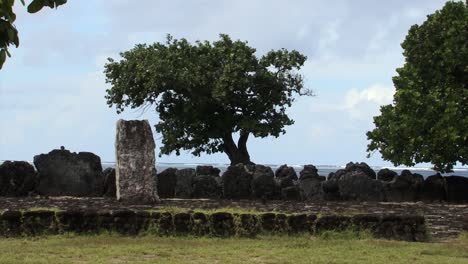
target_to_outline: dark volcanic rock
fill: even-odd
[[[446,183],[445,178],[440,175],[441,174],[437,174],[435,175],[429,176],[429,177],[425,179],[422,185],[420,194],[419,198],[420,200],[429,201],[442,201],[446,200],[447,196],[447,187]]]
[[[238,164],[233,166],[232,165],[228,167],[226,173],[225,171],[222,177],[222,182],[223,194],[224,198],[233,199],[240,199],[249,198],[251,194],[251,188],[252,174],[247,171],[243,164]]]
[[[212,234],[216,236],[220,236],[225,237],[231,236],[235,234],[235,229],[234,218],[232,214],[231,213],[223,212],[216,212],[211,215],[211,222]]]
[[[390,182],[385,184],[385,193],[387,201],[395,202],[408,201],[416,201],[422,186],[424,180],[422,176],[418,174],[414,174],[407,170],[403,170],[400,175],[396,177]]]
[[[293,200],[298,201],[303,200],[303,199],[300,188],[297,186],[291,186],[281,189],[281,191],[282,199],[287,200]]]
[[[286,177],[284,178],[276,178],[277,185],[282,189],[285,188],[292,186],[294,186],[295,181],[293,179]]]
[[[296,173],[293,167],[290,167],[285,164],[286,165],[282,165],[276,170],[275,174],[275,177],[279,179],[288,178],[294,181],[298,178]]]
[[[449,176],[445,178],[447,186],[447,200],[450,202],[457,203],[468,202],[468,178],[460,176]]]
[[[104,187],[103,196],[108,197],[116,197],[116,186],[115,169],[113,168],[107,168],[103,171],[104,183]]]
[[[195,176],[195,170],[190,168],[186,169],[184,169],[176,171],[176,176],[175,197],[177,198],[181,198],[188,199],[192,198],[192,195],[193,191],[192,186],[193,180]]]
[[[25,196],[34,189],[38,179],[37,173],[35,171],[33,166],[27,162],[23,161],[6,161],[0,165],[0,196]]]
[[[341,197],[339,191],[338,180],[334,179],[330,180],[327,180],[322,182],[321,186],[322,192],[322,198],[328,201],[336,201],[341,200]]]
[[[338,180],[344,175],[348,172],[347,171],[343,169],[341,169],[337,170],[337,171],[333,173],[333,172],[328,174],[327,180]]]
[[[353,173],[348,173],[343,176],[338,180],[338,184],[340,195],[343,200],[373,201],[384,201],[385,199],[384,190],[382,182],[371,178],[366,174],[361,171],[357,171]]]
[[[300,174],[299,178],[300,180],[308,178],[317,178],[319,177],[317,168],[313,165],[304,165],[304,167]]]
[[[173,168],[167,168],[167,169],[158,174],[157,175],[157,186],[158,194],[160,198],[173,198],[175,194],[175,192],[176,180],[177,180],[176,175],[177,169]]]
[[[274,174],[271,168],[266,166],[260,165],[255,165],[252,182],[251,185],[252,189],[252,193],[255,198],[268,199],[279,199],[279,189],[274,178]]]
[[[220,196],[221,191],[216,180],[214,176],[208,175],[198,175],[194,177],[192,185],[192,194],[193,198],[216,198]]]
[[[347,164],[345,170],[348,172],[361,172],[363,173],[371,179],[376,179],[376,174],[374,170],[364,162],[359,163],[355,163],[351,162]]]
[[[389,182],[393,180],[398,174],[395,172],[387,168],[386,168],[379,170],[379,172],[377,174],[377,179],[382,181]]]
[[[305,199],[310,200],[316,199],[321,193],[322,189],[321,189],[324,178],[320,177],[317,177],[313,178],[312,177],[308,178],[300,179],[298,185],[301,190],[303,195]]]
[[[212,166],[197,166],[196,169],[196,175],[206,175],[219,176],[220,170],[221,169],[215,168]]]
[[[36,189],[37,192],[43,195],[54,196],[101,196],[103,188],[103,181],[101,161],[97,155],[89,152],[72,153],[62,148],[53,150],[47,154],[38,155],[34,157],[34,164],[38,171],[39,177],[39,183]]]

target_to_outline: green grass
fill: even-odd
[[[452,264],[461,263],[468,263],[468,236],[465,234],[455,241],[448,243],[414,243],[369,239],[364,236],[358,239],[345,233],[341,236],[337,234],[322,235],[317,237],[303,236],[292,237],[282,236],[263,236],[255,239],[237,238],[218,239],[214,238],[166,237],[143,236],[139,237],[123,237],[116,235],[108,235],[88,236],[68,235],[31,238],[0,239],[0,263],[162,263],[295,263],[422,263],[448,263]]]

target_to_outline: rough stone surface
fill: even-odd
[[[446,183],[445,178],[440,175],[441,174],[437,174],[435,175],[429,176],[429,177],[425,179],[422,185],[420,195],[418,200],[429,201],[445,201],[447,196],[447,187]]]
[[[311,178],[317,178],[319,177],[317,168],[313,165],[305,165],[303,169],[300,173],[299,179],[302,180],[302,179]]]
[[[348,172],[344,169],[340,169],[335,172],[332,172],[328,175],[327,180],[339,180],[342,176],[346,174]]]
[[[468,230],[468,204],[406,202],[402,203],[396,202],[351,202],[347,201],[333,202],[272,201],[265,203],[261,201],[243,200],[195,199],[188,200],[180,199],[163,199],[160,203],[152,205],[131,204],[123,203],[111,198],[89,197],[78,198],[74,197],[26,197],[19,199],[15,197],[0,197],[0,209],[3,213],[0,217],[0,224],[4,229],[0,228],[0,237],[3,231],[7,232],[6,236],[17,231],[21,232],[21,224],[22,212],[39,208],[54,208],[70,212],[56,212],[56,219],[60,221],[59,229],[66,231],[69,224],[78,225],[67,230],[74,231],[82,226],[82,230],[95,229],[102,222],[108,224],[109,211],[114,212],[120,210],[130,210],[138,212],[150,210],[156,210],[160,212],[151,212],[151,218],[156,220],[165,226],[165,230],[173,228],[171,215],[162,216],[161,212],[168,208],[184,208],[191,211],[199,209],[207,210],[231,208],[241,208],[263,212],[304,213],[324,216],[329,215],[343,215],[350,216],[368,214],[377,215],[380,220],[382,215],[390,214],[395,215],[417,214],[424,217],[427,231],[432,239],[440,241],[455,238],[464,230]],[[266,217],[260,216],[269,222],[262,225],[269,224],[277,230],[288,230],[287,218],[284,214],[276,213]],[[203,213],[195,212],[192,216],[194,227],[201,234],[210,233],[207,218]],[[395,231],[401,233],[405,232],[404,225],[394,225],[395,221],[389,221],[386,230],[391,231],[390,235]],[[375,222],[375,217],[361,216],[361,222]],[[354,224],[359,221],[351,217]],[[393,227],[398,229],[392,231]],[[386,222],[391,219],[386,218]]]
[[[365,173],[357,170],[356,172],[346,174],[339,179],[338,182],[339,191],[342,199],[345,200],[372,201],[384,201],[385,199],[384,189],[382,184],[379,180],[372,179]]]
[[[298,184],[303,194],[305,199],[311,200],[318,199],[321,194],[322,190],[322,183],[324,179],[320,177],[312,177],[308,178],[300,179]]]
[[[355,163],[351,162],[346,165],[345,170],[348,172],[361,172],[363,173],[371,179],[376,179],[376,174],[374,170],[364,162],[358,163],[357,162]]]
[[[115,169],[113,168],[106,168],[103,172],[104,181],[104,185],[103,196],[106,197],[116,197],[116,186]]]
[[[293,167],[290,167],[285,164],[286,165],[281,165],[275,172],[275,177],[280,179],[284,178],[288,178],[294,181],[298,179],[297,174],[294,169]]]
[[[37,169],[39,176],[39,183],[35,190],[41,195],[54,196],[101,196],[103,188],[103,181],[101,160],[97,155],[87,152],[72,153],[63,148],[53,150],[47,154],[43,154],[34,156],[34,164]]]
[[[386,168],[379,170],[379,172],[377,174],[377,179],[382,181],[389,182],[393,180],[398,174],[395,172],[387,168]]]
[[[177,171],[176,174],[175,198],[182,198],[187,199],[192,198],[192,195],[193,191],[192,186],[193,180],[195,176],[195,170],[190,168],[186,168],[188,169],[182,169]]]
[[[456,203],[464,203],[468,202],[468,178],[460,176],[449,176],[445,178],[447,186],[447,195],[448,193],[447,199],[449,202]]]
[[[422,176],[418,174],[414,174],[407,170],[403,170],[399,176],[395,177],[392,181],[385,185],[385,193],[387,201],[397,202],[406,201],[416,201],[418,197],[424,180]]]
[[[322,196],[324,200],[331,201],[336,201],[341,200],[341,197],[339,191],[338,180],[336,179],[330,179],[326,181],[323,181],[322,184]]]
[[[193,180],[192,188],[193,192],[192,196],[194,197],[192,198],[219,198],[221,193],[221,191],[217,182],[215,178],[215,176],[209,175],[196,175]]]
[[[197,166],[196,169],[196,175],[206,175],[219,176],[220,172],[220,169],[216,168],[212,166]]]
[[[117,123],[116,148],[116,172],[117,192],[116,196],[118,200],[137,203],[153,203],[158,201],[156,182],[155,155],[155,144],[150,126],[148,120],[130,120],[132,121],[119,120]]]
[[[33,166],[27,162],[23,161],[6,161],[0,165],[0,196],[25,196],[34,189],[38,179],[38,177]]]
[[[222,176],[222,186],[224,198],[231,199],[238,199],[249,198],[251,194],[251,188],[252,174],[248,172],[243,164],[236,164],[238,165],[229,166]]]
[[[274,178],[274,174],[271,168],[266,166],[260,165],[255,165],[252,182],[251,185],[252,189],[252,193],[255,198],[266,199],[279,199],[279,189]]]
[[[281,189],[281,193],[283,201],[284,200],[293,200],[298,201],[303,200],[303,196],[299,187],[297,186],[291,186]]]
[[[157,184],[158,196],[161,198],[173,198],[175,195],[175,189],[177,178],[176,180],[176,175],[177,169],[173,168],[167,168],[167,169],[158,174],[157,175]]]

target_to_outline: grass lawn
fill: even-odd
[[[336,235],[331,235],[318,237],[302,236],[295,237],[279,236],[262,236],[254,239],[244,238],[226,238],[154,237],[150,236],[134,237],[123,237],[115,235],[81,236],[77,235],[48,236],[46,237],[28,238],[0,239],[0,263],[162,263],[316,263],[439,263],[468,263],[468,236],[464,235],[458,240],[448,243],[414,243],[379,240],[368,238],[359,239]]]

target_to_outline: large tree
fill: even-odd
[[[10,54],[7,48],[11,45],[19,46],[19,41],[18,32],[14,24],[16,19],[16,15],[13,11],[15,0],[0,0],[0,70],[2,68],[7,56],[10,57]],[[44,7],[47,6],[51,8],[55,8],[66,3],[68,0],[34,0],[27,6],[27,11],[30,13],[35,13],[39,11]],[[23,5],[25,5],[25,0],[20,0]]]
[[[397,165],[413,166],[417,163],[427,162],[433,164],[435,169],[442,172],[450,172],[458,161],[462,165],[468,164],[468,20],[468,3],[458,2],[447,2],[443,8],[428,16],[426,21],[421,25],[415,25],[411,27],[402,45],[406,62],[402,67],[397,69],[398,75],[393,78],[393,82],[396,89],[393,105],[381,106],[381,115],[374,117],[375,129],[367,133],[369,141],[368,152],[377,150],[381,152],[383,158]]]
[[[303,77],[297,72],[305,62],[306,57],[298,52],[282,49],[269,52],[260,58],[255,55],[256,51],[245,42],[232,40],[228,35],[221,34],[219,40],[211,43],[207,41],[191,43],[184,39],[176,40],[169,35],[166,42],[149,45],[141,44],[128,51],[121,53],[122,60],[116,61],[110,58],[105,67],[106,81],[112,85],[107,91],[106,98],[109,106],[116,106],[118,114],[127,107],[138,108],[154,105],[159,115],[159,121],[156,125],[156,131],[162,134],[162,144],[160,155],[175,152],[178,156],[181,150],[191,150],[193,155],[199,156],[203,152],[209,153],[225,152],[233,164],[251,162],[247,147],[248,136],[260,137],[277,136],[285,133],[284,127],[295,123],[285,112],[295,99],[295,95],[311,94],[303,85]],[[235,139],[238,135],[237,144]]]

